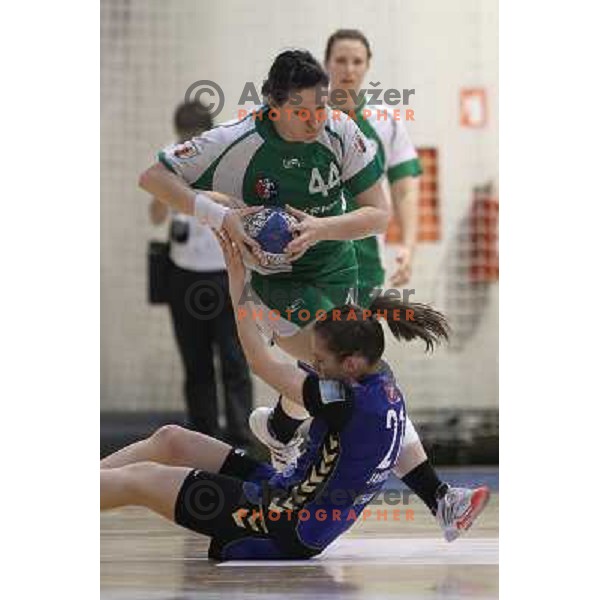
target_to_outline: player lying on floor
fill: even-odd
[[[381,360],[384,348],[383,328],[377,320],[357,306],[347,305],[333,310],[315,324],[311,342],[318,373],[310,373],[274,358],[252,318],[238,318],[239,335],[251,369],[267,383],[312,414],[310,444],[295,466],[279,474],[269,464],[257,462],[216,439],[172,426],[164,427],[147,439],[120,450],[101,462],[101,510],[130,505],[144,506],[185,527],[211,537],[209,556],[215,559],[278,559],[307,558],[317,555],[353,524],[370,500],[382,487],[401,453],[406,415],[404,400],[392,374]],[[420,304],[408,305],[389,297],[378,302],[377,309],[386,310],[388,324],[397,340],[422,339],[429,350],[448,335],[445,318],[439,312]],[[222,232],[219,236],[227,262],[232,300],[237,305],[243,292],[245,269],[239,251]],[[489,492],[482,488],[469,518],[461,526],[467,529],[487,501]]]

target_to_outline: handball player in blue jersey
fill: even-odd
[[[444,315],[422,304],[405,304],[394,298],[377,298],[370,311],[350,304],[331,310],[316,321],[311,339],[314,369],[307,370],[277,359],[260,334],[254,319],[239,303],[242,298],[246,272],[238,249],[223,231],[218,235],[227,261],[232,302],[239,307],[236,317],[240,339],[251,369],[269,385],[305,409],[313,416],[307,448],[296,462],[280,473],[269,464],[258,462],[219,440],[174,426],[165,426],[148,438],[125,448],[101,460],[101,510],[131,505],[144,506],[186,528],[211,537],[209,556],[217,560],[309,558],[318,554],[354,523],[391,473],[402,450],[406,418],[405,400],[389,368],[381,358],[384,350],[384,333],[379,318],[384,318],[398,340],[422,339],[428,351],[449,335]],[[469,498],[469,506],[459,514],[445,514],[448,539],[469,528],[487,502],[489,491],[482,487]],[[442,497],[446,490],[431,489],[432,495]]]

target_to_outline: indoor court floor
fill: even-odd
[[[371,506],[373,514],[357,522],[351,530],[335,542],[319,557],[306,561],[237,561],[216,563],[207,559],[208,538],[186,531],[143,509],[131,508],[101,514],[101,599],[108,600],[184,600],[199,598],[307,598],[321,599],[340,598],[393,598],[417,600],[450,599],[485,599],[498,597],[498,490],[496,485],[487,508],[467,534],[451,544],[445,542],[436,523],[420,502],[411,495],[408,504]],[[381,511],[379,521],[375,518],[377,510]]]

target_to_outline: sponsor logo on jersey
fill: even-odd
[[[255,192],[260,199],[265,200],[270,200],[276,198],[278,195],[278,185],[276,181],[270,178],[266,177],[259,177],[256,182],[255,187]]]
[[[298,299],[293,302],[286,308],[285,312],[297,312],[304,305],[304,301],[302,299]]]
[[[183,143],[176,146],[174,150],[174,154],[177,158],[184,159],[188,159],[193,157],[199,154],[197,147],[190,141],[188,141]]]
[[[354,139],[354,144],[357,150],[363,154],[367,152],[367,147],[361,133],[357,133]]]
[[[300,168],[302,165],[301,160],[297,158],[293,158],[285,159],[284,157],[283,162],[283,167],[286,169],[296,168]]]

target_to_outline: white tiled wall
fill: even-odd
[[[431,301],[448,312],[457,332],[452,347],[426,358],[419,349],[390,343],[388,357],[394,365],[414,407],[459,406],[493,407],[497,405],[498,285],[471,286],[466,280],[464,225],[474,186],[498,178],[498,17],[496,0],[380,0],[376,2],[346,3],[317,1],[262,3],[228,0],[212,3],[195,0],[102,0],[102,408],[109,409],[181,408],[181,372],[166,307],[150,307],[146,302],[146,242],[152,237],[165,237],[166,230],[150,226],[147,214],[148,198],[137,187],[137,175],[154,160],[155,151],[172,139],[171,120],[174,107],[181,102],[189,85],[199,79],[216,80],[225,90],[226,103],[219,120],[233,117],[244,82],[253,81],[259,86],[277,52],[288,47],[305,47],[321,58],[328,34],[340,27],[360,27],[372,43],[374,57],[367,81],[380,81],[382,87],[415,88],[411,103],[416,120],[408,125],[415,145],[439,148],[440,190],[443,240],[420,246],[411,287],[417,288],[416,300]],[[490,121],[484,130],[467,130],[459,126],[459,90],[464,87],[486,87]],[[272,402],[272,394],[259,384],[256,389],[257,403]]]

